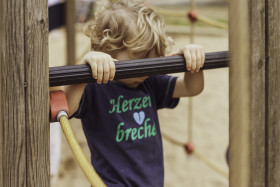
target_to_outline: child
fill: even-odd
[[[93,51],[84,56],[81,63],[87,63],[91,66],[93,78],[98,79],[96,83],[81,84],[68,86],[65,91],[69,103],[70,115],[81,119],[91,153],[91,162],[95,169],[108,187],[124,186],[157,187],[162,187],[164,179],[162,142],[157,112],[160,108],[174,108],[179,101],[179,97],[192,96],[199,94],[203,89],[204,85],[203,72],[198,72],[204,63],[204,49],[198,45],[188,45],[170,55],[184,54],[186,61],[186,68],[191,72],[186,72],[184,77],[180,78],[165,75],[114,80],[115,70],[114,59],[125,60],[165,56],[168,41],[164,32],[164,23],[154,11],[140,2],[131,0],[120,0],[108,5],[96,18],[95,22],[88,27],[87,32],[91,39],[91,44]]]

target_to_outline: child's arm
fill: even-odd
[[[183,97],[193,96],[197,95],[202,92],[202,91],[204,87],[204,80],[203,71],[199,71],[201,67],[203,67],[205,59],[205,55],[204,48],[200,45],[191,44],[185,46],[179,50],[169,55],[175,56],[174,55],[184,54],[184,56],[186,60],[186,69],[190,72],[185,72],[185,73],[184,77],[179,77],[176,82],[176,83],[172,97],[174,98]]]
[[[115,64],[111,56],[105,53],[99,52],[88,52],[83,58],[79,64],[83,64],[87,63],[91,66],[93,79],[96,79],[98,84],[105,83],[106,83],[110,80],[114,80],[113,79],[115,75]],[[66,96],[68,101],[69,109],[69,116],[70,116],[76,112],[79,106],[80,101],[84,91],[86,84],[78,84],[74,85],[66,86],[65,91]]]

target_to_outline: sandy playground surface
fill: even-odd
[[[228,67],[223,69],[209,70],[205,71],[205,87],[203,93],[193,98],[193,106],[192,110],[193,116],[193,130],[192,134],[194,143],[196,148],[219,167],[228,172],[228,168],[225,158],[225,152],[228,145],[228,82]],[[194,155],[188,156],[185,152],[182,146],[175,145],[163,137],[165,173],[165,187],[224,187],[228,186],[228,180],[224,177],[214,171]],[[164,109],[159,111],[159,114],[162,132],[169,135],[177,141],[184,143],[188,140],[188,98],[181,98],[179,105],[173,110]],[[72,187],[83,186],[88,187],[90,186],[76,162],[63,134],[62,137],[61,163],[56,187]],[[202,44],[205,48],[207,52],[221,51],[228,50],[228,35],[226,31],[220,29],[206,28],[196,28],[199,34],[195,36],[195,43]],[[57,66],[64,65],[65,59],[65,29],[60,29],[51,33],[49,38],[50,56],[50,66]],[[86,140],[83,133],[80,121],[72,118],[71,123],[78,140],[89,160],[89,152]],[[173,38],[175,42],[174,50],[183,45],[189,43],[189,35],[187,34],[188,28],[174,29],[175,30],[186,30],[186,34],[170,34]],[[81,32],[77,32],[77,56],[80,56],[84,51],[88,49],[89,41]],[[175,74],[179,77],[183,74]]]

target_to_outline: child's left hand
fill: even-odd
[[[204,47],[200,45],[196,44],[190,44],[186,45],[182,48],[168,55],[168,56],[172,56],[179,55],[183,54],[185,58],[186,62],[186,69],[192,73],[197,72],[199,72],[200,68],[202,68],[204,64],[205,58],[205,54]]]

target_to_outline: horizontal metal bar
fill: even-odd
[[[177,56],[163,57],[141,59],[125,61],[115,61],[116,69],[116,74],[114,80],[129,78],[147,76],[183,72],[187,71],[186,70],[185,60],[182,54]],[[50,87],[56,86],[77,84],[82,83],[92,82],[97,80],[92,78],[92,75],[90,66],[86,64],[81,65],[52,67],[49,68],[49,81]],[[206,53],[205,59],[205,63],[202,70],[219,68],[228,67],[229,59],[229,52],[225,51],[220,52]]]

